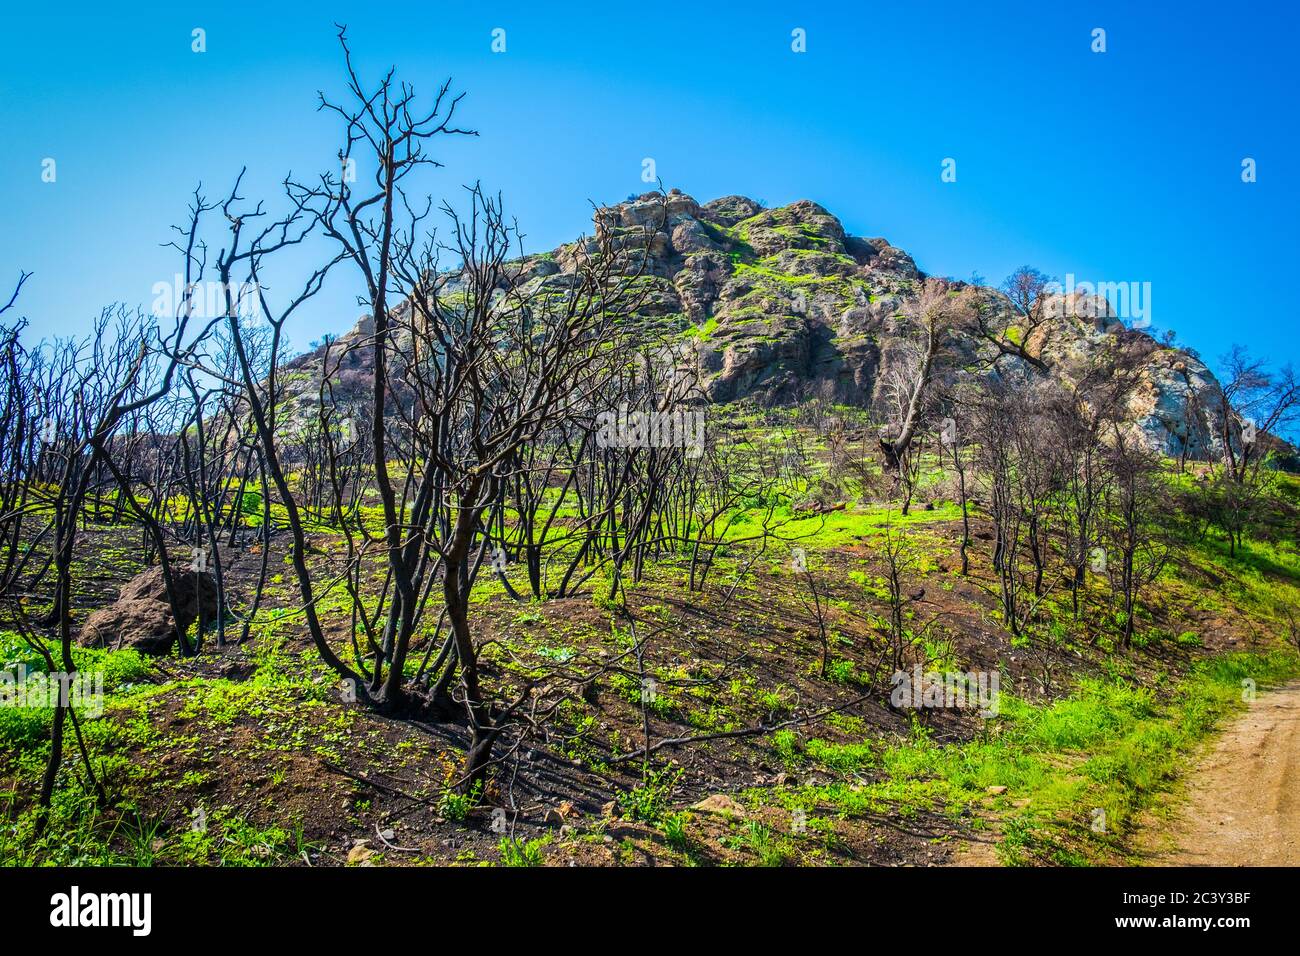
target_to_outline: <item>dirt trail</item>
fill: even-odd
[[[1227,727],[1201,765],[1189,775],[1188,800],[1163,841],[1173,848],[1155,853],[1150,861],[1157,865],[1300,866],[1300,681],[1261,694],[1248,710]]]

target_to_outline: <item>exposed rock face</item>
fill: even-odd
[[[210,572],[196,572],[174,568],[172,573],[177,605],[175,619],[167,597],[161,567],[153,567],[136,576],[123,587],[114,603],[91,614],[81,629],[78,641],[84,646],[135,649],[143,653],[160,655],[168,653],[175,642],[177,630],[186,631],[199,616],[201,606],[203,619],[210,621],[217,611],[215,579]]]
[[[821,205],[805,200],[769,210],[744,197],[730,196],[700,205],[689,197],[671,193],[666,217],[651,194],[597,212],[596,222],[659,229],[651,245],[647,282],[653,285],[651,314],[663,323],[674,324],[695,350],[700,384],[714,403],[746,398],[765,403],[792,403],[812,396],[873,408],[884,400],[883,384],[902,344],[895,330],[897,316],[924,276],[907,253],[883,239],[848,236],[841,222]],[[1104,298],[1076,296],[1058,303],[1059,317],[1045,324],[1027,344],[1028,351],[1046,361],[1055,376],[1075,378],[1104,350],[1119,347],[1142,362],[1141,384],[1128,403],[1130,424],[1152,448],[1171,455],[1218,455],[1218,382],[1194,354],[1161,345],[1144,333],[1124,326]],[[956,343],[965,365],[976,366],[989,357],[989,347],[972,339]],[[992,312],[1009,312],[1010,305],[997,289],[978,290]],[[1018,359],[1001,359],[998,367],[1014,375]]]
[[[728,196],[703,204],[674,189],[665,197],[650,193],[595,211],[594,231],[629,254],[629,268],[641,268],[646,300],[640,319],[658,334],[674,337],[683,352],[693,355],[700,387],[714,403],[747,398],[762,403],[792,403],[813,397],[871,408],[882,404],[888,371],[905,344],[896,332],[896,317],[925,277],[908,254],[884,239],[849,236],[840,221],[823,207],[806,199],[772,210],[742,196]],[[1170,455],[1217,456],[1219,387],[1211,371],[1192,353],[1164,346],[1114,317],[1105,298],[1075,296],[1060,303],[1059,315],[1031,336],[1025,347],[1064,380],[1078,375],[1101,351],[1118,346],[1142,361],[1142,382],[1129,405],[1131,427],[1154,449]],[[580,253],[596,251],[590,238],[518,261],[520,277],[533,288],[560,287],[571,281]],[[987,367],[991,346],[972,339],[957,342],[965,367]],[[981,288],[978,295],[992,312],[1010,312],[1010,303],[995,289]],[[1024,371],[1018,358],[1003,358],[997,364],[1002,375]],[[349,336],[369,335],[366,319]],[[308,354],[295,364],[309,370],[313,359]],[[312,402],[315,393],[304,386],[303,401]],[[365,362],[364,349],[353,361]]]

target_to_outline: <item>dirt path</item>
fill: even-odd
[[[1300,681],[1260,695],[1244,714],[1231,723],[1200,766],[1189,775],[1188,799],[1162,843],[1173,848],[1156,852],[1150,862],[1160,865],[1292,866],[1300,864]]]

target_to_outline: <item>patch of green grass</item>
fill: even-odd
[[[812,739],[807,743],[806,753],[810,759],[839,771],[849,773],[866,769],[875,763],[878,749],[867,743],[847,744],[833,744],[820,739]]]
[[[685,331],[684,337],[692,338],[702,342],[707,342],[712,338],[718,327],[718,321],[715,317],[711,317],[699,326],[692,326]]]
[[[446,791],[441,798],[438,805],[439,813],[447,820],[455,822],[461,822],[465,820],[473,808],[477,805],[481,790],[481,784],[477,783],[469,793],[463,794],[450,790]]]
[[[792,769],[798,766],[802,762],[803,756],[796,733],[789,728],[776,731],[772,734],[772,747],[787,768]]]
[[[662,822],[662,831],[669,847],[680,852],[686,852],[693,846],[687,832],[690,815],[684,812],[679,812],[665,815]]]
[[[25,706],[0,706],[0,741],[6,749],[16,753],[38,747],[48,738],[54,711],[53,706],[39,706],[38,688],[53,688],[42,679],[47,669],[43,658],[16,633],[0,630],[0,669],[16,678],[20,675],[31,681]],[[95,717],[99,706],[116,693],[127,692],[150,671],[149,659],[133,649],[113,650],[73,647],[72,654],[81,687],[90,693],[102,686],[104,697],[97,705],[91,701],[76,707],[79,717]],[[0,685],[0,692],[17,692],[17,683]],[[59,654],[56,647],[52,647],[57,662]]]
[[[789,520],[783,526],[783,534],[808,549],[826,550],[841,548],[884,533],[886,527],[916,526],[962,519],[960,505],[942,502],[929,511],[917,506],[905,517],[893,506],[862,505],[823,515],[792,517],[788,504],[778,506],[775,512],[777,518]],[[755,524],[761,521],[761,511],[754,509],[736,520],[729,529],[729,537],[741,538],[754,534]],[[918,534],[911,536],[918,546],[925,544],[923,535]]]
[[[654,824],[658,823],[668,808],[671,795],[682,773],[681,768],[666,768],[661,770],[648,772],[644,783],[618,795],[617,801],[624,815],[629,819]]]
[[[545,859],[543,849],[550,841],[550,836],[526,841],[520,841],[513,838],[506,838],[501,840],[498,846],[502,865],[509,867],[538,867],[543,865]]]
[[[896,783],[924,785],[949,810],[981,799],[990,787],[1006,787],[1001,853],[1006,862],[1072,864],[1121,861],[1127,858],[1126,836],[1131,833],[1135,815],[1177,776],[1183,760],[1223,717],[1242,706],[1244,680],[1263,686],[1300,675],[1300,660],[1289,650],[1263,654],[1234,654],[1209,660],[1195,667],[1189,676],[1160,695],[1151,687],[1138,687],[1125,678],[1081,681],[1073,695],[1049,705],[1034,705],[1003,694],[997,725],[981,740],[954,746],[938,746],[924,735],[887,751],[881,762]],[[1096,831],[1091,824],[1096,813],[1104,813],[1105,827]]]
[[[230,807],[221,807],[199,816],[176,812],[147,816],[128,803],[105,812],[96,808],[90,796],[72,788],[56,790],[46,831],[37,837],[35,809],[28,808],[0,829],[0,865],[13,866],[49,865],[86,866],[166,866],[170,865],[267,866],[281,863],[307,849],[299,822],[291,833],[284,824],[260,825]],[[0,794],[0,811],[10,811]]]
[[[757,865],[765,867],[781,867],[792,861],[794,854],[793,849],[789,842],[776,836],[771,828],[757,821],[749,821],[736,836],[722,838],[722,843],[730,849],[746,851],[754,855]]]
[[[828,664],[826,670],[826,679],[833,683],[847,685],[857,684],[866,682],[864,676],[860,674],[854,662],[846,659],[832,659]]]

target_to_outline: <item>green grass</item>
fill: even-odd
[[[1300,660],[1290,651],[1263,654],[1235,654],[1213,659],[1195,668],[1189,677],[1171,688],[1162,704],[1153,689],[1134,687],[1126,681],[1084,682],[1078,694],[1051,706],[1035,708],[1014,700],[1005,711],[1010,725],[997,742],[975,745],[937,760],[938,775],[964,791],[995,785],[1008,786],[1008,794],[1031,800],[1029,805],[1011,812],[1002,849],[1006,862],[1017,863],[1044,860],[1059,863],[1081,863],[1099,857],[1128,856],[1124,838],[1131,833],[1135,815],[1177,776],[1186,759],[1222,718],[1242,707],[1242,680],[1250,679],[1262,686],[1300,675]],[[1105,831],[1096,833],[1090,824],[1096,809],[1105,812]]]
[[[449,790],[444,793],[439,802],[439,813],[446,819],[453,822],[463,822],[478,802],[481,794],[481,783],[475,783],[472,791],[466,795]]]
[[[776,836],[771,828],[757,821],[749,821],[736,836],[723,838],[722,843],[730,849],[753,854],[757,865],[765,867],[781,867],[792,861],[794,851],[790,841]]]
[[[667,768],[661,771],[652,771],[647,774],[646,781],[641,785],[619,794],[618,801],[621,810],[628,819],[657,825],[669,807],[672,793],[682,773],[681,769]]]
[[[101,679],[106,699],[115,692],[127,689],[146,675],[149,669],[148,658],[133,650],[108,650],[74,647],[71,653],[78,672],[90,687],[97,679]],[[13,754],[39,747],[48,739],[54,707],[30,706],[0,706],[0,746]],[[29,676],[44,674],[47,668],[42,658],[16,633],[0,630],[0,670],[17,675],[21,666]],[[84,706],[77,709],[80,716],[92,716]],[[58,661],[58,648],[51,648]]]
[[[501,839],[498,847],[502,865],[509,867],[538,867],[543,865],[544,861],[543,849],[550,841],[550,836],[527,841],[519,841],[512,838]]]
[[[1032,704],[1003,693],[999,716],[979,739],[958,745],[939,745],[918,725],[911,739],[883,748],[809,740],[805,756],[848,777],[875,770],[871,783],[835,783],[782,795],[783,802],[811,799],[830,804],[846,817],[886,813],[904,818],[921,810],[945,812],[955,818],[987,802],[1003,836],[998,852],[1005,863],[1071,865],[1132,862],[1131,838],[1138,814],[1171,788],[1191,754],[1225,717],[1243,708],[1243,680],[1265,687],[1300,675],[1300,658],[1291,650],[1258,654],[1238,653],[1211,659],[1195,666],[1183,680],[1160,687],[1136,685],[1124,677],[1082,680],[1070,696],[1050,704]],[[791,740],[776,743],[792,761],[798,756]],[[1005,793],[990,797],[989,788],[1004,788]],[[1104,828],[1093,829],[1097,819],[1105,819]]]
[[[108,815],[95,809],[93,801],[84,793],[67,788],[56,791],[46,832],[37,837],[32,813],[22,813],[0,829],[0,866],[62,865],[73,866],[267,866],[286,862],[311,847],[303,839],[301,821],[264,826],[258,825],[230,807],[219,807],[192,820],[189,826],[169,827],[160,816],[146,816],[127,805]],[[8,816],[8,800],[0,794],[0,812]]]
[[[915,505],[907,516],[903,516],[896,506],[868,505],[854,506],[822,516],[792,517],[787,505],[775,511],[775,518],[789,520],[782,528],[783,536],[807,548],[826,549],[841,548],[884,533],[887,527],[922,526],[927,524],[961,520],[960,505],[944,502],[927,512],[922,505]],[[733,524],[728,537],[743,538],[754,534],[761,519],[761,512],[755,508]]]

